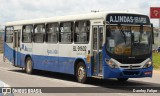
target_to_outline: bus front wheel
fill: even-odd
[[[127,78],[118,78],[116,79],[120,82],[125,82],[129,79]]]
[[[85,83],[87,78],[86,73],[86,68],[83,62],[79,62],[76,68],[76,75],[78,82],[83,83]]]
[[[26,68],[25,69],[26,73],[31,74],[32,74],[33,70],[33,65],[32,61],[30,57],[29,56],[26,60]]]

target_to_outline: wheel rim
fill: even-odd
[[[32,63],[30,60],[27,62],[27,72],[30,72],[31,71]]]
[[[85,75],[85,70],[83,66],[80,66],[78,70],[78,77],[79,79],[83,79]]]

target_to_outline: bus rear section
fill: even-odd
[[[6,26],[5,28],[4,43],[4,61],[9,63],[15,66],[20,67],[21,64],[20,59],[21,58],[20,56],[21,52],[20,54],[21,47],[20,49],[20,44],[21,40],[20,42],[21,32],[21,26],[13,26],[15,27],[11,26]]]

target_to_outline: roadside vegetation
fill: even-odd
[[[154,52],[153,53],[153,65],[155,69],[160,69],[160,53]]]

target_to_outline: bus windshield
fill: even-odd
[[[145,26],[127,26],[115,25],[117,26],[113,25],[115,26],[107,26],[107,27],[110,32],[110,36],[107,36],[107,44],[106,42],[107,47],[106,47],[108,52],[115,55],[132,56],[134,57],[137,56],[145,55],[150,53],[151,52],[151,48],[152,42],[151,43],[152,36],[151,27]]]

